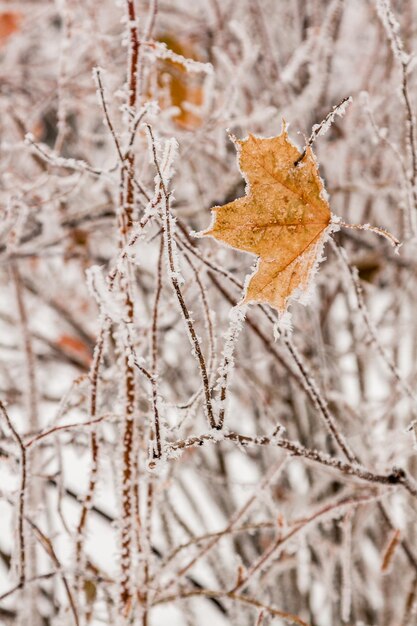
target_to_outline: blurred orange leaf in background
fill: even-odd
[[[159,63],[158,78],[158,85],[161,89],[159,103],[162,109],[174,106],[180,110],[173,118],[176,124],[184,129],[191,130],[198,128],[202,123],[202,119],[199,115],[188,109],[187,105],[192,105],[198,107],[202,105],[203,101],[203,87],[201,79],[198,75],[189,73],[181,64],[170,59],[165,59]],[[166,44],[169,49],[176,54],[198,61],[201,60],[195,46],[190,40],[184,38],[183,40],[170,35],[164,35],[159,37],[159,41]],[[167,84],[168,88],[167,93],[164,94],[164,88]]]
[[[90,350],[86,344],[81,340],[75,337],[70,335],[62,334],[58,339],[56,343],[61,348],[66,352],[70,353],[77,357],[83,361],[88,365],[91,363],[92,357]]]
[[[9,11],[5,12],[0,12],[0,46],[4,44],[10,36],[19,30],[22,19],[22,15],[16,11]]]

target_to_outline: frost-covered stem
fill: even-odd
[[[133,147],[137,131],[145,116],[147,111],[146,107],[144,107],[141,113],[138,113],[133,123],[128,144],[125,150],[124,157],[122,158],[126,159]],[[149,201],[150,197],[148,193],[143,189],[142,185],[137,182],[135,177],[134,181],[138,189],[145,198]]]
[[[107,125],[116,148],[117,153],[122,164],[124,163],[124,159],[120,145],[114,126],[110,117],[106,100],[104,93],[104,89],[101,76],[101,72],[99,67],[95,67],[93,70],[93,73],[96,80],[101,104]]]
[[[366,224],[352,224],[341,221],[339,223],[341,227],[356,230],[361,230],[365,231],[372,232],[386,239],[394,248],[397,253],[402,243],[388,231],[384,229]]]
[[[110,292],[114,289],[116,278],[120,275],[121,271],[122,263],[128,261],[128,254],[129,250],[138,240],[143,234],[143,230],[146,226],[153,216],[153,212],[161,201],[161,194],[159,193],[151,202],[149,211],[146,211],[139,221],[140,222],[135,223],[135,226],[127,242],[124,246],[121,246],[118,257],[113,267],[108,274],[108,281]]]
[[[407,596],[406,603],[404,609],[404,613],[401,621],[399,626],[412,626],[413,622],[412,620],[416,613],[417,587],[417,575],[412,579]]]
[[[275,446],[287,451],[293,456],[302,457],[308,460],[334,469],[343,474],[356,477],[367,482],[389,485],[402,485],[413,497],[417,497],[417,491],[414,484],[403,469],[394,467],[389,474],[377,474],[360,465],[357,461],[347,462],[314,449],[307,448],[298,442],[277,436],[251,436],[233,432],[224,432],[224,438],[244,446],[250,445],[259,446]],[[170,457],[170,452],[204,445],[205,441],[215,443],[217,439],[210,433],[199,435],[167,445],[165,452]]]
[[[408,383],[404,379],[400,372],[381,344],[378,337],[377,331],[370,318],[369,312],[364,299],[362,287],[359,280],[357,269],[352,267],[347,259],[345,251],[332,240],[331,241],[332,246],[348,275],[352,285],[356,298],[357,306],[367,329],[371,341],[380,355],[383,361],[405,394],[415,403],[417,403],[417,397],[415,393]]]
[[[25,135],[25,142],[32,147],[43,160],[53,166],[58,168],[62,168],[80,172],[87,172],[97,177],[101,177],[104,172],[102,170],[91,167],[86,161],[79,159],[59,157],[51,153],[34,141],[34,137],[30,134]]]
[[[403,538],[399,541],[401,541],[401,546],[409,562],[417,573],[417,560],[407,540]],[[397,528],[390,516],[384,504],[380,502],[378,507],[385,522],[393,531]]]
[[[415,119],[411,104],[408,76],[408,72],[410,61],[410,55],[405,52],[403,42],[399,33],[399,25],[392,11],[389,0],[376,0],[377,11],[391,44],[391,48],[395,59],[399,62],[401,69],[401,90],[405,111],[407,131],[407,142],[410,159],[410,169],[409,180],[414,211],[409,216],[410,233],[413,237],[416,233],[417,190],[417,155],[416,134]]]
[[[148,626],[149,622],[149,610],[150,606],[149,597],[150,572],[149,563],[149,559],[151,552],[152,521],[154,496],[153,476],[148,476],[147,492],[146,497],[145,537],[145,541],[146,551],[144,555],[144,582],[143,591],[140,595],[140,599],[143,607],[142,620],[142,626]]]
[[[22,284],[17,264],[13,262],[11,265],[11,269],[16,291],[16,298],[19,315],[25,355],[26,373],[28,385],[27,388],[27,399],[29,418],[29,430],[35,433],[38,429],[38,397],[36,377],[35,356],[33,350],[31,336],[28,324],[28,320],[25,303],[22,290]]]
[[[271,606],[265,604],[260,601],[245,595],[241,595],[231,591],[227,591],[204,589],[197,589],[189,591],[180,591],[177,593],[163,597],[156,602],[156,605],[174,602],[181,599],[196,597],[219,598],[227,598],[263,610],[273,617],[277,617],[300,626],[310,626],[306,622],[296,615],[288,612],[282,611]]]
[[[275,520],[270,522],[262,522],[250,524],[244,524],[240,526],[234,525],[231,529],[229,525],[224,529],[216,532],[195,536],[190,540],[177,546],[166,558],[163,564],[163,568],[176,557],[181,552],[186,550],[193,545],[199,544],[203,541],[215,538],[219,539],[229,534],[248,532],[264,529],[277,530],[277,524]],[[344,496],[338,500],[320,509],[319,514],[316,513],[307,518],[303,517],[299,519],[296,519],[289,524],[291,528],[295,527],[302,532],[306,524],[315,519],[319,519],[322,514],[326,516],[333,510],[337,510],[343,507],[377,499],[380,497],[377,493],[361,494],[357,496],[353,495],[348,497]]]
[[[234,592],[244,589],[255,574],[261,572],[276,557],[278,552],[301,531],[308,527],[311,523],[316,521],[327,515],[334,510],[343,509],[347,507],[351,510],[351,507],[362,503],[366,503],[375,498],[375,495],[366,494],[358,497],[345,497],[340,499],[336,504],[333,502],[325,505],[306,518],[298,525],[289,530],[286,534],[279,534],[277,538],[264,551],[256,562],[249,568],[244,576],[232,590]]]
[[[261,609],[257,617],[256,621],[255,626],[262,626],[264,622],[264,619],[265,613],[264,609]]]
[[[265,16],[265,8],[259,0],[255,0],[255,2],[251,3],[254,14],[259,30],[259,37],[262,42],[263,53],[268,61],[269,71],[269,79],[274,83],[279,82],[285,90],[286,86],[285,83],[280,80],[280,68],[274,50],[274,43],[271,39],[268,23]]]
[[[207,369],[210,376],[211,374],[215,357],[215,341],[212,316],[208,303],[206,291],[200,277],[200,274],[190,257],[184,251],[184,258],[190,267],[192,271],[201,296],[202,305],[204,313],[206,326],[208,333],[209,353]]]
[[[299,387],[305,391],[305,388],[302,384],[299,376],[284,359],[277,349],[275,344],[253,319],[249,314],[246,319],[246,324],[261,341],[264,347],[267,351],[274,359],[278,363],[283,366]],[[212,272],[208,273],[210,279],[213,284],[226,300],[228,302],[233,306],[237,306],[239,298],[233,297],[227,289],[223,286]],[[240,288],[244,287],[239,282]]]
[[[187,307],[177,278],[175,274],[176,270],[174,262],[172,247],[172,241],[170,227],[170,217],[165,221],[166,227],[165,235],[167,243],[171,282],[182,311],[191,341],[193,347],[195,351],[199,365],[202,379],[205,397],[205,402],[208,422],[211,428],[216,427],[213,411],[210,385],[204,356],[201,349],[191,316]],[[165,210],[167,215],[169,212],[169,198],[167,197],[165,202],[166,206]]]
[[[211,428],[216,428],[216,423],[214,417],[212,403],[210,385],[204,356],[201,349],[191,316],[186,304],[180,287],[174,252],[174,243],[172,233],[172,221],[170,209],[170,199],[161,172],[157,156],[153,132],[151,126],[147,124],[147,128],[152,142],[152,150],[154,163],[157,171],[164,199],[164,219],[163,223],[165,244],[170,280],[181,309],[186,325],[191,343],[195,351],[199,365],[202,379],[205,397],[205,404],[208,423]]]
[[[0,400],[0,411],[20,450],[20,478],[19,495],[18,518],[18,527],[17,532],[19,545],[18,549],[19,559],[19,584],[22,588],[25,584],[26,578],[26,551],[25,528],[26,506],[27,472],[27,458],[26,449],[22,439],[10,419],[4,404]]]
[[[311,148],[318,136],[325,134],[335,119],[336,115],[343,116],[347,107],[353,99],[349,96],[342,99],[337,105],[333,106],[331,110],[319,124],[314,125],[310,136],[301,154],[294,163],[295,167],[303,160],[306,155],[308,148]]]
[[[126,0],[126,5],[128,21],[129,42],[128,55],[128,75],[127,79],[128,85],[128,99],[129,115],[136,113],[137,99],[138,77],[139,41],[136,12],[134,0]],[[130,229],[133,220],[134,198],[134,185],[133,180],[134,176],[135,158],[134,152],[131,148],[126,155],[127,168],[128,172],[126,189],[125,204],[126,229]]]
[[[144,108],[141,114],[137,115],[133,122],[127,147],[123,153],[123,151],[113,123],[111,119],[104,91],[100,68],[96,67],[92,71],[97,84],[97,90],[107,126],[113,140],[120,163],[123,175],[126,175],[130,181],[131,187],[131,193],[133,193],[133,188],[137,189],[149,202],[150,198],[149,195],[134,175],[134,154],[132,151],[137,129],[146,113],[146,108]],[[101,173],[90,169],[87,170],[93,173]]]
[[[352,597],[352,524],[352,511],[348,511],[343,521],[343,540],[341,550],[341,617],[343,622],[349,622],[350,618]]]
[[[158,12],[158,0],[151,0],[150,3],[149,13],[147,26],[145,36],[145,40],[150,40],[152,36],[155,25]]]
[[[285,462],[281,459],[275,463],[260,482],[256,489],[240,509],[237,510],[230,518],[226,528],[219,533],[213,534],[209,543],[205,546],[177,572],[175,579],[182,576],[211,550],[225,534],[232,532],[236,527],[238,523],[257,500],[271,482],[276,478],[278,473],[282,471]],[[163,565],[164,569],[171,560],[175,557],[179,550],[177,549],[166,559]],[[168,583],[165,588],[170,584]]]
[[[409,175],[405,161],[397,145],[394,144],[386,135],[383,129],[378,126],[375,120],[373,112],[369,105],[367,94],[364,96],[365,106],[365,110],[369,117],[370,122],[376,136],[377,140],[385,144],[392,153],[394,160],[400,170],[406,189],[409,185]],[[406,232],[411,228],[412,218],[412,207],[410,204],[410,198],[408,198],[408,212],[407,216],[408,226],[403,224],[401,230],[401,236],[404,238]]]
[[[122,439],[122,447],[121,504],[122,508],[121,517],[121,550],[120,601],[122,614],[126,618],[130,615],[132,608],[132,524],[134,505],[133,499],[134,461],[135,448],[134,441],[135,436],[134,419],[136,404],[136,390],[134,365],[129,357],[128,351],[124,345],[122,359],[123,363],[124,409],[125,409]],[[137,81],[139,45],[135,4],[134,0],[126,0],[126,8],[129,38],[127,66],[128,99],[129,115],[135,114],[137,101]],[[122,207],[119,226],[120,230],[120,246],[125,243],[132,225],[135,196],[134,174],[135,160],[134,151],[130,150],[126,155],[126,170],[122,169],[121,174],[120,191]],[[125,308],[128,324],[134,324],[134,304],[129,288],[128,275],[125,275],[120,281],[125,303]],[[126,261],[126,270],[128,274],[129,267]]]
[[[180,218],[177,218],[177,224],[182,234],[181,236],[175,235],[175,239],[180,247],[183,246],[205,265],[210,269],[226,278],[239,289],[243,290],[243,284],[232,274],[206,257],[196,246],[194,241],[191,240],[185,225]]]
[[[92,505],[96,486],[98,472],[99,458],[99,442],[97,432],[93,430],[90,437],[91,463],[89,482],[80,515],[79,521],[77,527],[77,534],[75,555],[76,557],[75,563],[78,570],[76,578],[78,588],[83,569],[81,561],[84,538],[84,533],[87,521],[88,513]],[[108,321],[104,319],[101,324],[100,330],[94,351],[89,377],[90,381],[89,416],[91,422],[96,419],[97,409],[97,394],[100,366],[102,362],[104,345],[105,334],[107,329]]]
[[[22,584],[23,583],[19,582],[11,588],[6,591],[0,595],[0,602],[8,598],[18,591],[22,588]],[[28,578],[26,582],[29,584],[38,581],[47,580],[55,576],[56,576],[57,572],[53,571],[54,572],[50,572],[36,576],[34,579]]]
[[[80,626],[80,623],[76,605],[72,591],[61,562],[58,557],[51,541],[42,531],[36,523],[30,518],[26,516],[26,520],[33,530],[35,536],[44,550],[48,554],[61,578],[68,600],[74,620],[75,626]]]
[[[77,528],[76,557],[76,561],[77,567],[80,563],[83,543],[83,535],[86,524],[89,509],[93,500],[97,479],[99,456],[99,444],[97,434],[94,430],[90,437],[91,465],[89,482],[87,492],[85,496]]]
[[[121,496],[122,504],[121,537],[121,585],[120,596],[123,612],[126,616],[130,613],[131,607],[131,584],[132,548],[132,515],[133,511],[132,494],[133,472],[134,462],[133,458],[134,450],[134,415],[136,394],[134,370],[127,355],[123,355],[124,375],[125,414],[122,441],[122,492]]]
[[[299,367],[306,389],[325,422],[338,445],[345,456],[350,462],[355,463],[359,462],[358,458],[347,445],[342,434],[339,434],[335,427],[334,418],[328,409],[326,401],[322,397],[314,381],[304,367],[302,361],[298,358],[302,371]],[[406,540],[401,540],[402,547],[410,562],[417,570],[417,562]],[[382,503],[378,503],[378,508],[392,529],[393,525],[390,520]],[[406,487],[412,496],[416,488],[409,480]],[[298,351],[296,351],[294,344],[290,341],[291,346],[294,350],[294,354],[298,357]],[[398,484],[400,481],[397,476],[395,480]],[[330,421],[327,420],[330,415]]]
[[[401,65],[402,69],[402,92],[406,111],[406,115],[408,134],[408,140],[411,163],[410,182],[413,201],[415,211],[417,211],[417,154],[416,141],[415,120],[411,104],[409,89],[407,72],[408,68],[408,63],[403,62]],[[411,221],[412,234],[415,234],[416,230],[416,216],[413,214]]]
[[[148,17],[144,33],[143,34],[142,41],[147,42],[151,40],[155,24],[158,11],[158,0],[150,0],[149,6]],[[139,45],[138,66],[138,86],[137,90],[139,99],[143,94],[143,75],[144,57],[141,52],[141,48]],[[134,137],[134,130],[132,136]]]
[[[135,526],[135,535],[136,547],[138,554],[143,551],[142,531],[141,512],[140,507],[141,501],[140,497],[141,493],[139,480],[135,480],[132,487],[132,497]],[[140,454],[138,443],[138,437],[136,440],[135,452],[133,456],[133,470],[136,476],[139,476]]]
[[[388,474],[376,474],[370,471],[356,463],[348,463],[315,450],[308,449],[296,442],[280,437],[252,437],[232,432],[224,434],[224,438],[244,446],[249,445],[275,445],[289,452],[292,456],[296,456],[332,468],[345,475],[352,476],[371,483],[382,484],[387,486],[402,485],[413,497],[417,497],[417,490],[415,485],[402,469],[395,468]],[[175,450],[204,445],[205,441],[216,443],[216,438],[209,434],[190,438],[170,445]],[[251,575],[260,568],[273,552],[268,551],[261,558],[255,567],[251,568]],[[404,548],[408,556],[412,559],[413,555],[405,543]],[[243,586],[246,579],[239,582],[239,587]],[[167,447],[168,457],[169,452]]]
[[[329,411],[325,400],[321,395],[314,380],[310,376],[304,366],[292,342],[290,344],[298,361],[301,366],[301,381],[295,373],[288,366],[260,328],[248,317],[246,321],[247,324],[261,340],[270,353],[283,365],[299,385],[301,383],[304,389],[312,399],[314,404],[328,427],[332,435],[334,431],[337,436],[335,439],[347,459],[352,463],[359,463],[358,459],[348,446],[343,437],[337,430],[335,426],[333,415]],[[213,274],[208,273],[213,283],[223,295],[233,306],[238,303],[219,282]],[[417,569],[417,562],[407,542],[403,539],[402,546],[411,564]],[[378,507],[387,522],[392,528],[392,525],[382,503],[379,503]],[[413,496],[414,485],[410,482],[406,488]],[[397,476],[394,481],[397,483],[401,482]],[[274,320],[267,315],[268,319],[273,323]],[[230,436],[226,434],[226,439]],[[259,438],[257,438],[258,443],[259,445]]]
[[[69,12],[70,10],[66,0],[63,0],[60,15],[62,22],[60,47],[59,56],[59,63],[57,93],[58,98],[57,117],[57,136],[55,141],[54,150],[57,154],[61,153],[64,143],[68,133],[67,122],[67,100],[65,92],[66,82],[68,79],[67,54],[70,48],[71,42],[71,23],[73,18]]]
[[[249,523],[238,526],[234,525],[232,529],[227,528],[219,531],[195,536],[188,541],[180,544],[174,548],[170,554],[165,559],[161,567],[161,571],[180,553],[188,550],[192,546],[200,545],[203,541],[207,541],[216,538],[220,539],[227,535],[235,535],[246,532],[251,532],[268,529],[276,530],[276,521],[269,522]]]
[[[160,427],[160,421],[158,403],[158,389],[157,380],[158,358],[158,319],[159,305],[162,288],[162,271],[163,249],[163,241],[161,237],[157,271],[157,280],[152,318],[151,347],[151,369],[152,401],[154,417],[154,431],[152,439],[154,440],[153,458],[160,458],[162,453],[162,449]]]
[[[129,106],[132,110],[136,107],[137,95],[137,78],[138,67],[139,45],[138,30],[136,13],[135,0],[126,0],[126,6],[128,22],[129,39],[128,62],[128,86],[129,90],[128,101]]]
[[[306,390],[312,401],[322,418],[327,428],[348,460],[351,462],[356,462],[356,457],[347,443],[343,435],[337,428],[335,420],[329,409],[325,399],[323,397],[314,379],[308,370],[289,335],[287,334],[283,336],[283,341],[295,362],[300,373]]]
[[[120,600],[122,613],[126,617],[130,614],[132,594],[131,589],[132,541],[133,494],[132,490],[135,448],[134,443],[134,416],[136,404],[136,390],[134,365],[131,360],[129,348],[122,338],[121,343],[122,356],[121,356],[123,375],[122,381],[124,404],[124,413],[122,443],[121,501],[121,553]],[[120,289],[124,301],[127,324],[134,324],[134,307],[133,300],[130,294],[128,278],[125,274],[120,274]],[[123,205],[120,224],[120,243],[125,239],[126,231],[125,227],[126,213]],[[121,174],[122,181],[126,181],[125,175]]]
[[[95,419],[84,422],[78,422],[67,424],[60,426],[56,426],[49,429],[40,433],[34,437],[25,442],[26,449],[30,447],[38,442],[43,439],[56,434],[59,432],[66,431],[74,429],[79,429],[86,428],[97,425],[109,417],[111,415],[103,415]]]
[[[234,352],[239,335],[242,328],[245,315],[245,311],[237,309],[231,313],[232,317],[226,337],[225,343],[225,347],[223,351],[223,360],[219,370],[219,391],[220,407],[218,421],[218,428],[223,428],[225,416],[227,394],[229,377],[234,367]]]
[[[11,262],[11,270],[16,292],[16,299],[24,350],[27,386],[26,390],[26,401],[28,412],[28,431],[33,432],[39,431],[38,408],[38,395],[36,375],[36,360],[33,348],[21,278],[17,263]],[[39,483],[31,475],[27,470],[29,463],[35,475],[38,470],[38,462],[39,452],[34,450],[30,453],[26,452],[21,458],[22,469],[21,486],[23,493],[20,497],[19,510],[19,518],[22,514],[22,508],[25,498],[27,498],[27,507],[32,513],[38,505],[41,496]],[[36,547],[33,542],[26,541],[25,550],[25,562],[26,570],[22,575],[32,578],[37,577],[37,558]],[[33,616],[34,626],[39,622],[36,616],[36,587],[28,589],[28,595],[23,599],[27,607],[28,614]],[[25,531],[23,521],[22,528],[23,538]],[[20,533],[20,521],[19,523],[19,535]]]

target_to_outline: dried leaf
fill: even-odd
[[[16,11],[7,11],[0,13],[0,46],[6,42],[9,38],[12,35],[19,30],[22,18],[20,13]]]
[[[77,338],[69,335],[64,334],[59,337],[57,341],[57,345],[62,348],[67,352],[71,353],[85,361],[87,365],[91,362],[92,356],[89,348],[84,342]]]
[[[165,59],[159,64],[158,81],[160,88],[167,82],[169,87],[168,102],[161,97],[159,101],[161,108],[165,108],[169,106],[174,106],[179,109],[179,113],[173,118],[177,125],[184,129],[191,130],[198,128],[202,123],[202,118],[188,108],[188,104],[199,107],[203,104],[203,89],[201,78],[196,74],[189,74],[183,66],[170,59]],[[199,62],[200,57],[194,44],[186,39],[179,39],[171,35],[164,35],[159,38],[159,41],[167,44],[168,48],[175,53]]]
[[[97,595],[97,589],[96,585],[92,580],[86,579],[84,582],[84,592],[87,604],[91,605],[95,602]]]
[[[260,138],[250,135],[247,139],[236,142],[239,155],[239,165],[247,184],[247,195],[220,207],[214,207],[212,225],[202,234],[211,236],[235,248],[249,252],[259,257],[257,267],[247,285],[244,302],[266,302],[281,313],[286,310],[289,298],[298,299],[308,288],[311,277],[319,259],[331,220],[331,214],[316,161],[311,148],[307,148],[305,155],[299,164],[293,165],[302,154],[291,142],[284,126],[280,135],[272,138]]]
[[[401,538],[401,534],[399,529],[395,529],[392,533],[386,546],[382,557],[381,570],[382,573],[387,573],[389,570]]]

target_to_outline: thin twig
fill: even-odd
[[[180,286],[178,278],[178,271],[175,259],[174,248],[174,244],[172,234],[172,220],[170,210],[170,199],[160,169],[159,162],[157,156],[153,132],[151,126],[146,124],[151,139],[153,159],[158,175],[165,202],[164,223],[164,236],[167,254],[167,258],[169,269],[169,274],[172,286],[180,306],[188,331],[191,343],[196,355],[199,364],[203,385],[205,397],[205,404],[208,422],[211,428],[216,427],[213,411],[210,385],[204,356],[201,349],[199,340],[197,336],[191,316],[184,299]]]
[[[25,529],[26,505],[27,471],[27,455],[24,443],[9,417],[5,406],[0,399],[0,411],[20,450],[20,477],[19,500],[18,515],[19,567],[19,583],[22,588],[26,580],[26,552]]]

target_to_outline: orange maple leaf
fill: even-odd
[[[235,248],[249,252],[259,257],[256,271],[249,277],[243,302],[262,302],[267,303],[282,313],[286,310],[289,298],[299,299],[309,286],[311,277],[321,255],[322,247],[330,229],[331,214],[323,184],[318,172],[318,166],[310,146],[303,155],[290,140],[284,125],[280,136],[269,138],[261,138],[250,135],[246,140],[236,141],[241,172],[247,183],[246,196],[224,205],[212,208],[213,218],[211,226],[201,234],[211,236]]]

